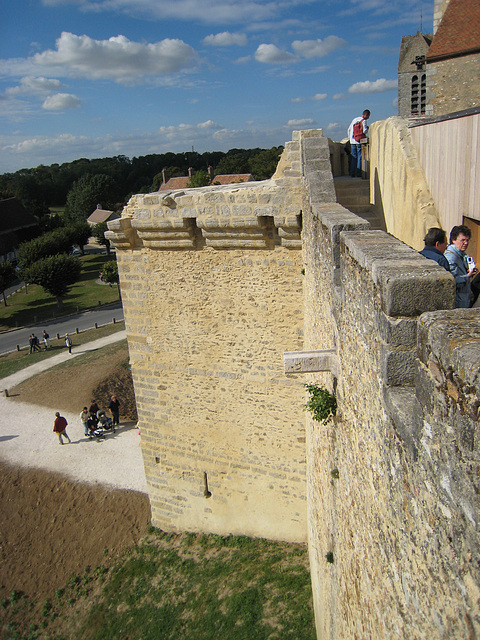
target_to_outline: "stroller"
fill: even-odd
[[[90,435],[89,434],[90,439],[98,439],[96,440],[104,439],[107,434],[116,432],[113,422],[112,418],[107,416],[104,410],[99,410],[95,416],[91,416],[87,422],[87,425],[89,429]]]

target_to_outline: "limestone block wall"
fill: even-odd
[[[288,143],[275,177],[270,181],[134,196],[118,221],[111,222],[109,235],[117,250],[129,349],[138,410],[141,441],[154,525],[170,531],[184,530],[243,534],[295,541],[306,541],[306,467],[303,381],[283,374],[283,352],[303,349],[303,261],[301,239],[301,191],[299,139]],[[323,151],[326,169],[329,162],[326,138]]]
[[[307,374],[310,379],[336,392],[339,410],[335,421],[323,426],[307,418],[307,474],[309,547],[318,639],[446,638],[474,638],[480,633],[480,581],[478,524],[480,516],[478,447],[480,335],[478,310],[452,311],[454,288],[453,277],[409,247],[381,231],[370,231],[366,222],[332,204],[317,202],[315,185],[309,181],[308,154],[304,152],[305,198],[303,213],[303,236],[306,274],[305,349],[335,348],[339,362],[339,376],[328,373]],[[308,150],[308,138],[301,145]]]
[[[371,200],[379,215],[384,215],[387,232],[418,250],[423,249],[423,237],[429,227],[441,227],[439,216],[418,158],[406,120],[399,117],[392,117],[386,120],[373,123],[370,129],[370,186]]]
[[[433,116],[439,116],[480,106],[480,75],[478,71],[480,63],[480,54],[476,53],[428,63],[427,86],[430,93],[430,100],[433,107]]]

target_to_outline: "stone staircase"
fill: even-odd
[[[370,189],[369,180],[355,178],[351,178],[347,176],[343,176],[334,179],[334,184],[337,198],[337,202],[350,211],[370,222],[372,229],[382,230],[386,231],[384,219],[375,212],[373,205],[370,204]]]

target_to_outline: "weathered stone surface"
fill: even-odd
[[[321,131],[295,132],[270,182],[185,191],[181,197],[170,194],[177,206],[142,195],[133,197],[109,233],[116,243],[130,353],[141,425],[142,445],[154,522],[165,529],[240,533],[295,540],[308,536],[318,637],[332,640],[410,638],[455,639],[479,637],[480,568],[475,560],[480,554],[480,475],[478,426],[480,417],[480,310],[452,310],[454,285],[451,275],[388,234],[369,230],[369,224],[329,199],[331,177],[318,171],[325,146]],[[338,411],[334,420],[321,426],[303,412],[305,381],[321,385],[337,395]],[[283,352],[325,351],[336,354],[339,363],[325,371],[284,375]],[[179,245],[193,228],[196,241],[194,248],[179,251]],[[293,358],[293,368],[303,370],[306,361]],[[211,497],[205,504],[205,473]],[[302,178],[294,177],[301,165]]]

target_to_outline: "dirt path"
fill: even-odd
[[[0,396],[0,459],[12,465],[61,473],[73,480],[120,489],[126,489],[146,493],[146,484],[139,437],[135,424],[131,422],[122,423],[117,432],[100,441],[86,439],[78,416],[84,403],[89,403],[89,392],[86,397],[81,394],[82,384],[73,367],[70,374],[64,373],[65,378],[71,375],[74,388],[69,394],[65,379],[65,405],[72,406],[72,394],[76,401],[78,412],[65,411],[65,406],[46,407],[16,401],[13,397]],[[36,364],[0,381],[0,385],[11,393],[16,385],[34,375],[65,361],[75,361],[68,353],[64,353]],[[69,425],[67,431],[73,443],[61,447],[57,438],[53,433],[54,407],[65,416]],[[74,356],[111,344],[125,338],[125,332],[120,332],[79,347]],[[44,396],[48,396],[48,390],[43,390]]]
[[[150,508],[140,447],[140,438],[134,422],[123,422],[117,432],[100,441],[86,440],[75,406],[86,402],[81,392],[90,395],[86,379],[90,377],[88,367],[72,367],[61,372],[62,390],[58,389],[58,373],[49,378],[54,389],[46,390],[39,379],[28,381],[29,377],[66,360],[74,361],[74,357],[64,352],[0,381],[0,389],[9,389],[14,397],[0,396],[0,584],[0,598],[9,597],[13,590],[21,591],[38,601],[53,597],[55,590],[63,587],[72,574],[81,575],[86,566],[108,565],[123,549],[134,544],[146,533],[150,517]],[[68,420],[67,431],[73,443],[61,446],[53,431],[54,410],[48,399]],[[120,332],[77,349],[78,355],[124,339],[126,333]],[[23,395],[30,397],[34,394],[40,405],[23,402]],[[102,372],[108,376],[109,370],[105,367]],[[63,397],[63,405],[57,406]]]

